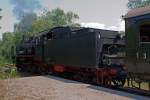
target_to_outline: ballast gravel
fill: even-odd
[[[0,100],[150,100],[150,98],[148,98],[131,94],[123,92],[113,90],[97,86],[89,85],[91,84],[86,84],[69,80],[56,77],[52,76],[35,76],[31,77],[28,77],[12,79],[8,79],[6,80],[0,81]]]

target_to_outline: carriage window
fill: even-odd
[[[141,26],[140,27],[140,42],[150,42],[150,24],[146,24]]]

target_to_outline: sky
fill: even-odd
[[[42,6],[49,10],[51,10],[58,7],[62,9],[66,12],[68,11],[72,11],[77,14],[78,14],[80,18],[78,22],[82,24],[81,25],[86,27],[101,28],[114,30],[118,30],[119,31],[124,30],[124,23],[122,19],[121,21],[121,16],[126,14],[127,10],[126,3],[127,5],[128,0],[40,0]],[[2,17],[3,16],[2,20],[0,20],[0,25],[2,28],[0,29],[0,33],[2,33],[10,31],[12,32],[13,30],[14,23],[18,22],[13,14],[12,9],[13,9],[11,5],[9,0],[0,0],[0,8],[4,9],[3,10],[1,13]]]

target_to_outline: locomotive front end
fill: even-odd
[[[111,79],[111,83],[112,82],[114,86],[122,86],[126,83],[125,82],[127,75],[127,68],[125,66],[125,49],[124,51],[125,47],[124,38],[122,38],[118,35],[117,34],[115,38],[111,38],[111,40],[109,37],[109,41],[107,38],[107,42],[104,43],[102,51],[102,55],[101,64],[100,66],[102,66],[107,69],[108,73],[107,71],[107,77]]]

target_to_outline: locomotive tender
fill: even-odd
[[[41,32],[39,36],[23,39],[21,43],[17,45],[16,50],[16,65],[19,71],[23,71],[38,72],[42,73],[45,72],[49,72],[62,75],[67,75],[67,76],[77,80],[81,80],[87,82],[93,82],[97,84],[109,86],[111,85],[118,86],[122,86],[124,85],[127,74],[126,69],[124,65],[124,55],[125,57],[124,50],[125,45],[124,43],[124,39],[121,38],[117,31],[114,31],[98,29],[77,27],[58,27],[51,29]]]

